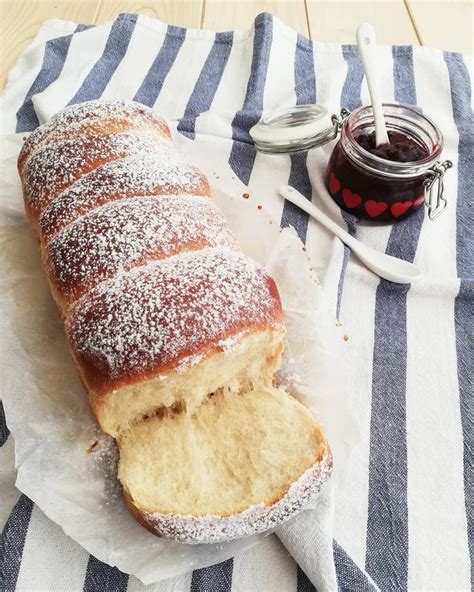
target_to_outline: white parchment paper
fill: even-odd
[[[127,511],[115,476],[116,454],[113,440],[99,431],[89,410],[84,393],[71,362],[61,320],[49,292],[35,238],[24,213],[19,180],[16,171],[16,161],[22,138],[14,135],[3,139],[0,163],[0,262],[2,271],[0,280],[1,392],[9,428],[14,437],[18,488],[28,496],[71,537],[99,559],[137,577],[146,584],[225,560],[261,540],[263,534],[219,545],[189,545],[161,540],[142,528]],[[283,301],[288,332],[286,353],[280,378],[290,391],[307,405],[323,425],[335,457],[335,483],[347,460],[349,451],[357,437],[355,425],[346,409],[345,396],[343,330],[332,315],[324,294],[301,243],[292,229],[280,231],[278,222],[271,220],[250,201],[224,193],[217,188],[215,197],[237,235],[244,251],[265,265],[276,281]]]

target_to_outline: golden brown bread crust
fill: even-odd
[[[126,504],[129,511],[138,523],[145,528],[155,536],[161,537],[160,533],[149,521],[145,520],[144,513],[137,508],[134,503],[129,493],[128,493],[124,487],[122,490],[124,499]]]
[[[94,100],[68,107],[53,116],[49,121],[32,132],[26,140],[19,155],[18,168],[21,176],[25,162],[28,158],[39,146],[54,143],[63,140],[129,132],[134,131],[146,131],[167,139],[171,138],[169,129],[165,121],[157,116],[149,107],[135,102],[119,100],[110,101]]]
[[[152,261],[166,258],[183,252],[218,246],[226,246],[233,250],[239,250],[237,242],[230,230],[223,215],[210,199],[197,196],[173,196],[151,197],[136,197],[109,203],[93,210],[59,232],[47,244],[45,250],[45,265],[58,300],[67,305],[104,280],[113,277],[118,273],[144,265]]]
[[[205,357],[214,352],[223,351],[229,338],[243,333],[283,325],[283,313],[276,285],[263,269],[243,254],[224,248],[214,248],[185,254],[139,268],[98,285],[72,305],[66,321],[66,330],[76,363],[81,368],[83,379],[94,396],[106,395],[124,385],[143,381],[178,368],[186,360]]]
[[[47,241],[59,231],[79,217],[96,208],[112,201],[141,196],[180,195],[211,196],[208,181],[201,171],[192,165],[178,159],[170,144],[169,151],[164,144],[157,153],[145,154],[114,160],[92,171],[81,178],[55,198],[42,211],[39,222],[41,237]]]
[[[92,137],[68,139],[41,146],[29,157],[24,166],[22,174],[23,189],[26,212],[30,219],[36,224],[42,211],[57,195],[70,186],[82,176],[108,162],[128,156],[141,153],[154,153],[162,151],[165,140],[160,136],[142,133],[138,134],[114,134]]]

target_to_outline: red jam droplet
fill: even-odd
[[[377,147],[375,141],[375,132],[367,133],[362,133],[354,137],[358,144],[366,151],[382,159],[402,163],[415,162],[423,159],[429,156],[429,152],[427,148],[419,142],[412,138],[400,132],[388,130],[388,135],[390,143]]]

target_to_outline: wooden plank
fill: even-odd
[[[202,0],[186,0],[174,1],[170,0],[141,2],[133,0],[83,0],[79,1],[57,0],[0,0],[0,90],[4,88],[8,71],[12,68],[19,55],[34,38],[41,25],[45,20],[54,19],[63,19],[85,24],[98,23],[112,20],[122,12],[134,12],[148,15],[159,19],[167,23],[187,27],[199,28],[201,21],[201,12]]]
[[[191,28],[200,28],[202,0],[137,0],[100,0],[95,22],[99,23],[113,20],[119,13],[135,13],[144,14],[158,19],[168,24]]]
[[[456,0],[447,1],[417,0],[407,0],[407,7],[413,19],[415,26],[419,33],[422,44],[428,46],[453,51],[474,52],[474,32],[473,28],[474,18],[474,5],[472,1]]]
[[[391,44],[418,44],[416,28],[419,32],[420,40],[426,45],[450,50],[473,51],[473,2],[468,0],[378,0],[374,1],[348,0],[341,2],[329,0],[306,0],[306,8],[304,0],[147,0],[0,0],[0,90],[4,85],[6,75],[22,51],[32,40],[44,20],[55,18],[85,23],[103,22],[112,19],[121,12],[136,12],[158,18],[163,21],[181,26],[197,28],[201,27],[217,30],[248,29],[257,14],[267,11],[272,13],[307,37],[311,33],[313,38],[319,41],[330,41],[342,43],[354,43],[356,26],[365,19],[376,26],[379,42]]]
[[[0,89],[3,89],[8,71],[12,68],[19,55],[34,38],[43,21],[54,18],[87,23],[93,21],[99,0],[87,0],[80,2],[71,2],[63,0],[0,0]]]
[[[355,32],[358,25],[362,22],[369,22],[375,27],[377,35],[377,41],[382,44],[418,44],[417,37],[403,0],[375,0],[371,1],[349,0],[342,2],[337,2],[325,0],[307,0],[307,7],[312,38],[317,41],[344,43],[355,43]]]
[[[227,0],[223,1],[215,0],[204,0],[204,9],[202,27],[213,31],[242,30],[248,29],[257,15],[263,12],[269,12],[276,16],[286,24],[308,38],[309,32],[304,0],[295,0],[291,1],[285,0]]]

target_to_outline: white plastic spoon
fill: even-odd
[[[360,57],[363,65],[370,95],[375,119],[375,135],[377,147],[384,144],[388,144],[389,140],[386,128],[382,105],[379,83],[379,77],[377,59],[377,49],[375,31],[372,25],[368,23],[362,23],[357,29],[356,36]]]
[[[413,264],[373,249],[365,245],[353,237],[347,232],[342,229],[332,220],[322,212],[299,192],[289,185],[284,185],[279,188],[280,195],[307,213],[340,239],[344,243],[351,248],[352,251],[366,266],[380,277],[395,283],[410,283],[418,279],[422,276],[421,270]]]

